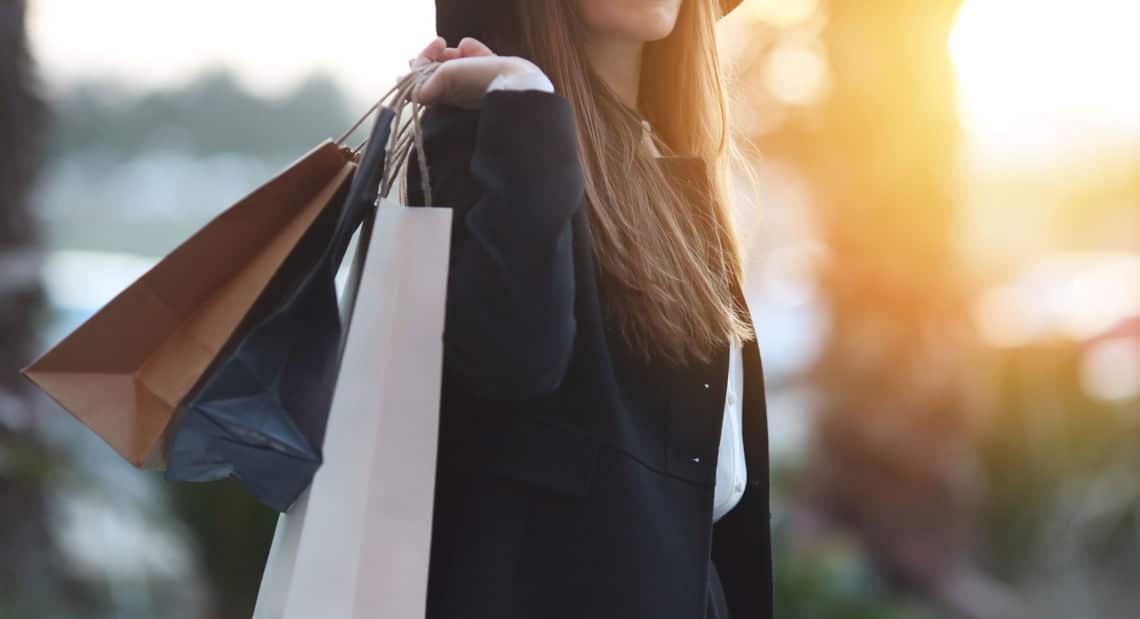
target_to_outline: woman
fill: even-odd
[[[417,97],[429,106],[423,121],[424,149],[434,203],[455,209],[444,346],[444,382],[429,591],[429,617],[450,619],[767,618],[772,616],[766,416],[760,358],[741,287],[741,263],[721,180],[728,137],[712,28],[722,9],[714,0],[437,0],[437,38],[411,64],[440,63]],[[412,164],[407,187],[419,188],[418,164]],[[420,204],[424,197],[412,189],[409,202]]]

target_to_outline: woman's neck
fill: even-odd
[[[619,100],[631,109],[637,110],[644,42],[610,38],[600,35],[593,35],[589,38],[586,48],[586,52],[593,69],[612,91],[618,96]]]

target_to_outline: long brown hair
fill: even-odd
[[[750,340],[754,336],[746,309],[735,301],[732,285],[743,283],[741,253],[727,198],[725,168],[730,136],[714,32],[720,6],[713,0],[684,0],[672,34],[645,47],[638,105],[665,153],[695,158],[704,163],[702,190],[696,197],[676,182],[644,146],[641,121],[592,70],[581,43],[585,32],[572,3],[565,0],[515,0],[523,46],[519,53],[539,64],[574,110],[585,179],[588,216],[607,323],[625,340],[635,355],[646,360],[656,357],[677,366],[694,359],[707,363],[728,343]]]

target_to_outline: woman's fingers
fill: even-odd
[[[443,62],[460,58],[487,56],[495,56],[494,52],[482,42],[472,37],[466,37],[462,39],[457,47],[447,47],[445,39],[441,37],[436,37],[422,50],[418,56],[409,61],[410,68],[416,69],[432,62]]]
[[[446,40],[442,37],[438,36],[428,44],[419,55],[435,62],[440,58],[447,48]]]
[[[491,56],[495,55],[491,49],[479,40],[471,37],[465,37],[460,42],[457,49],[462,57],[483,56]]]
[[[413,94],[416,102],[425,105],[444,103],[461,107],[472,108],[478,107],[489,83],[497,76],[504,73],[523,71],[539,71],[532,63],[516,57],[500,57],[479,40],[467,36],[454,48],[446,47],[446,42],[438,38],[431,43],[412,64],[413,71],[432,62],[441,63]]]
[[[419,89],[413,92],[413,97],[416,102],[425,105],[432,105],[441,101],[445,98],[445,94],[448,89],[448,83],[451,78],[449,64],[442,65],[431,75],[422,84]]]
[[[447,50],[446,40],[442,37],[436,37],[421,51],[419,55],[411,60],[409,64],[412,70],[433,62],[438,62],[443,60]]]

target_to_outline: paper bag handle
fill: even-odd
[[[399,79],[396,84],[379,99],[336,143],[343,146],[348,137],[352,135],[368,117],[378,110],[385,109],[392,111],[392,117],[385,121],[395,126],[395,130],[384,135],[384,144],[375,145],[384,148],[385,157],[378,163],[382,171],[379,180],[378,195],[386,197],[407,163],[413,148],[422,155],[417,158],[419,164],[422,189],[426,206],[432,206],[432,196],[423,144],[421,118],[424,106],[417,102],[419,91],[438,67],[438,61],[414,69]],[[367,145],[379,137],[375,127],[373,133],[352,150],[354,156],[361,160],[361,165],[366,165],[361,153]],[[402,119],[405,109],[410,111],[410,122]],[[375,166],[378,162],[368,161],[367,165]],[[376,122],[382,122],[382,115]]]

